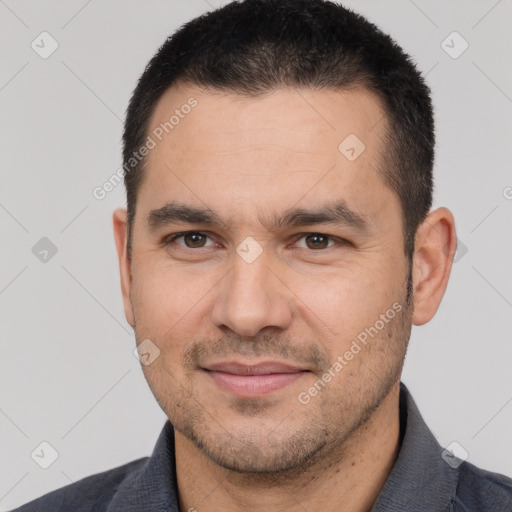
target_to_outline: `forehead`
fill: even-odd
[[[273,210],[289,208],[297,204],[327,202],[342,199],[363,209],[378,211],[379,201],[397,199],[381,180],[380,169],[386,129],[386,120],[378,99],[363,88],[346,91],[299,89],[279,89],[258,97],[249,97],[218,91],[206,91],[194,86],[180,84],[169,89],[158,102],[151,118],[148,133],[155,143],[146,160],[146,173],[139,194],[138,202],[142,207],[155,208],[178,198],[193,205],[201,205],[226,214],[234,213],[239,218],[245,214],[254,217],[252,209],[264,210],[267,206]]]
[[[386,124],[380,101],[375,94],[362,87],[345,90],[319,90],[291,88],[273,90],[256,97],[215,90],[205,90],[195,86],[177,84],[166,91],[157,103],[149,124],[151,130],[160,130],[159,138],[165,139],[166,143],[176,149],[184,143],[201,143],[197,149],[204,151],[220,149],[219,145],[225,150],[238,150],[244,142],[268,144],[275,142],[285,147],[287,141],[292,149],[297,150],[296,144],[304,144],[304,150],[314,150],[314,146],[338,145],[347,135],[354,134],[364,139],[366,144],[374,147]],[[276,136],[283,137],[276,140]]]

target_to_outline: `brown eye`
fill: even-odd
[[[313,233],[305,236],[306,246],[310,249],[324,249],[329,247],[330,236],[317,233]]]
[[[205,233],[194,231],[187,232],[184,232],[171,235],[164,239],[163,246],[168,247],[175,245],[185,248],[195,249],[211,247],[215,247],[217,244]]]
[[[192,248],[199,248],[204,247],[207,238],[207,236],[200,233],[191,232],[183,235],[183,239],[187,247]]]

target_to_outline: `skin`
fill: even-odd
[[[413,300],[406,304],[407,261],[405,254],[399,197],[385,185],[378,169],[387,125],[378,100],[368,91],[325,91],[281,89],[254,99],[177,83],[162,96],[151,118],[150,131],[193,96],[199,104],[147,155],[147,172],[138,193],[131,259],[126,247],[127,237],[126,210],[115,210],[113,220],[126,318],[135,331],[137,344],[148,338],[161,350],[158,358],[142,368],[151,390],[175,428],[176,462],[181,510],[370,511],[393,465],[399,449],[398,401],[400,376],[412,325],[423,325],[434,316],[445,291],[456,246],[454,219],[446,207],[431,211],[418,230],[412,268]],[[247,365],[269,360],[287,363],[306,370],[286,386],[258,396],[240,397],[221,387],[204,368],[220,361],[237,361]],[[293,207],[314,208],[340,199],[367,219],[367,232],[342,223],[270,227],[271,217]],[[213,210],[224,222],[210,226],[180,222],[151,231],[147,223],[148,214],[171,201]],[[360,350],[305,404],[297,397],[315,385],[364,329],[374,325],[395,303],[402,307]],[[355,161],[349,161],[337,148],[348,134],[356,134],[367,148]],[[263,252],[250,264],[235,251],[248,235],[257,241]],[[196,230],[208,236],[178,238],[164,247],[160,242],[171,234]],[[318,233],[332,237],[313,239],[307,233]]]

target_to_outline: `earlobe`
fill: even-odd
[[[119,208],[113,212],[113,229],[119,264],[121,286],[125,315],[127,321],[133,328],[135,324],[131,299],[131,264],[127,249],[128,228],[127,219],[127,213],[125,209]]]
[[[415,249],[413,259],[413,273],[414,311],[412,320],[414,325],[422,325],[431,320],[436,313],[446,289],[456,249],[456,233],[453,215],[447,208],[440,208],[430,212],[422,224],[418,228],[415,239]]]

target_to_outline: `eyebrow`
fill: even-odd
[[[200,208],[174,202],[170,202],[160,208],[153,210],[148,214],[147,223],[151,230],[156,230],[166,225],[181,222],[193,224],[199,224],[211,226],[216,225],[225,225],[226,223],[214,211],[204,208]]]
[[[295,227],[307,225],[324,224],[339,224],[365,231],[369,229],[370,224],[364,215],[350,208],[345,201],[337,201],[313,209],[297,208],[290,209],[279,215],[274,214],[270,229],[277,230],[287,227]]]
[[[258,219],[270,232],[290,227],[320,224],[335,224],[344,225],[362,231],[368,231],[371,226],[369,220],[362,214],[349,207],[345,201],[336,201],[313,209],[299,208],[291,208],[282,213],[274,213],[265,219],[258,215]],[[192,224],[208,226],[223,226],[229,229],[232,225],[232,222],[227,221],[208,208],[201,208],[173,202],[169,202],[160,208],[150,211],[147,217],[147,226],[153,231],[168,225],[182,222]]]

